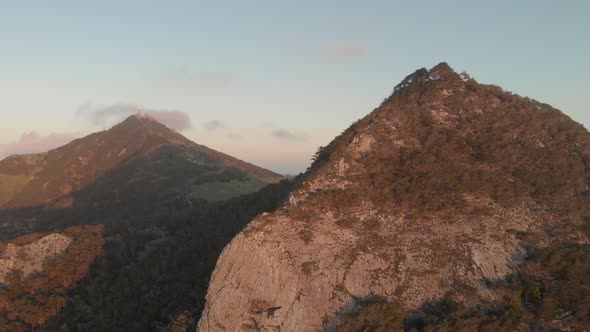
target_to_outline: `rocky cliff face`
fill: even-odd
[[[199,323],[199,331],[306,331],[333,330],[366,297],[377,295],[399,303],[406,309],[418,308],[424,302],[448,297],[467,305],[496,300],[500,295],[489,288],[490,282],[509,276],[524,259],[531,244],[541,247],[566,239],[575,243],[588,243],[588,229],[584,227],[590,204],[590,134],[581,126],[550,106],[505,92],[498,87],[480,84],[466,75],[459,75],[443,62],[430,70],[422,69],[408,76],[376,110],[352,126],[327,146],[320,149],[302,184],[292,195],[289,203],[274,213],[259,216],[226,247],[218,262],[209,287],[206,307]]]

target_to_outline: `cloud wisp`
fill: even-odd
[[[275,138],[285,141],[306,141],[308,137],[304,134],[284,129],[276,129],[271,132],[271,135]]]
[[[152,116],[161,122],[165,125],[176,130],[180,131],[189,130],[192,126],[191,119],[188,113],[182,111],[168,110],[147,110],[146,113]]]
[[[240,134],[236,132],[231,132],[227,134],[227,138],[231,139],[232,140],[239,140],[243,138],[244,137]]]
[[[220,120],[212,120],[207,122],[203,125],[206,131],[214,131],[227,128],[228,127],[227,124]]]
[[[346,42],[344,43],[333,43],[326,45],[324,49],[324,53],[329,57],[333,59],[342,60],[353,60],[365,58],[369,55],[370,52],[368,48],[358,43],[350,42]]]
[[[17,154],[29,154],[45,152],[47,151],[64,145],[79,137],[82,133],[54,133],[44,136],[35,131],[21,133],[21,138],[17,141],[12,143],[0,145],[0,156],[7,156]]]
[[[137,106],[123,103],[93,108],[90,104],[86,103],[79,106],[76,113],[76,118],[84,119],[90,122],[93,127],[103,127],[117,122],[137,112]],[[189,130],[192,127],[190,115],[186,112],[174,110],[143,108],[143,111],[169,127],[179,131]]]

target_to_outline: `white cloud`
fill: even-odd
[[[290,141],[305,141],[308,137],[304,134],[295,132],[284,129],[278,129],[271,132],[272,136],[281,140]]]
[[[79,106],[76,113],[76,117],[88,120],[93,126],[97,127],[109,125],[120,121],[126,117],[136,113],[137,109],[136,105],[124,103],[110,105],[93,108],[88,102]],[[165,125],[171,128],[181,131],[190,129],[192,127],[190,115],[186,112],[174,110],[143,108],[144,113],[152,116]]]
[[[350,42],[346,42],[344,43],[332,43],[325,46],[324,50],[325,54],[334,59],[349,60],[365,58],[369,55],[370,52],[368,48],[358,43]]]
[[[208,131],[213,131],[226,128],[227,126],[227,124],[220,120],[213,120],[209,121],[204,124],[204,128]]]
[[[54,133],[44,136],[35,131],[21,133],[21,138],[17,141],[12,143],[0,145],[0,154],[6,156],[16,154],[28,154],[45,152],[52,149],[65,145],[81,135],[81,133]]]

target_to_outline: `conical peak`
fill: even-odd
[[[112,127],[108,132],[109,132],[115,135],[142,135],[166,137],[167,139],[175,141],[187,141],[184,137],[175,130],[168,127],[160,122],[152,116],[144,114],[135,114],[128,117],[120,123]]]
[[[113,127],[114,128],[121,127],[130,128],[136,128],[134,127],[140,128],[163,127],[169,129],[159,121],[155,118],[149,115],[141,113],[131,115],[121,122]]]

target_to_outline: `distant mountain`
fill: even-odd
[[[67,206],[72,204],[72,194],[80,191],[95,183],[119,168],[133,163],[136,169],[127,171],[125,179],[118,179],[113,189],[140,181],[151,184],[151,190],[166,190],[182,184],[181,193],[189,198],[226,199],[236,195],[256,191],[268,183],[276,182],[283,178],[281,175],[237,159],[191,141],[147,115],[133,115],[121,123],[106,131],[96,133],[74,141],[62,147],[41,154],[12,156],[0,161],[0,206],[9,209],[47,205]],[[211,186],[204,186],[204,182],[209,182],[208,177],[212,180]],[[176,177],[175,183],[171,183],[171,177]]]
[[[216,260],[223,247],[252,218],[260,213],[274,211],[286,198],[292,184],[277,174],[193,142],[148,116],[134,115],[109,130],[90,135],[43,154],[10,157],[0,161],[0,302],[0,331],[162,331],[177,316],[188,317],[185,324],[194,326],[202,308],[206,288]]]
[[[491,330],[587,330],[590,326],[590,132],[551,106],[507,92],[496,86],[480,84],[465,74],[457,74],[444,62],[429,70],[423,68],[407,76],[377,109],[350,127],[328,145],[319,149],[299,188],[292,193],[290,202],[271,214],[258,216],[224,249],[212,276],[205,308],[198,331],[304,331]]]

